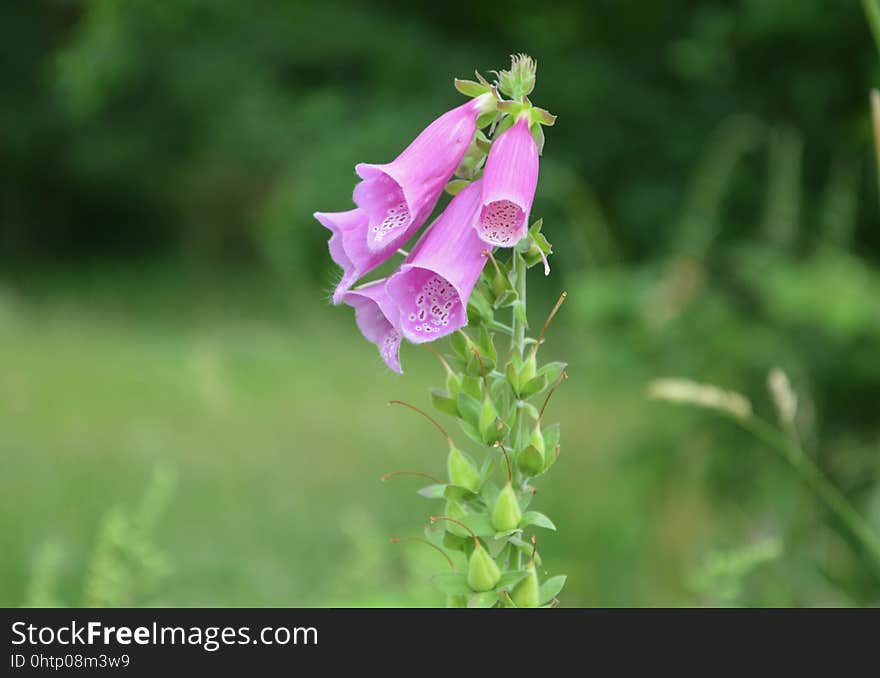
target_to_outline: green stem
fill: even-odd
[[[513,337],[514,333],[513,328],[498,321],[493,319],[488,324],[488,328],[503,332],[509,336]]]
[[[855,539],[860,542],[871,559],[876,571],[880,576],[880,538],[871,526],[827,477],[810,457],[806,455],[796,440],[785,436],[763,419],[754,416],[742,421],[743,426],[760,440],[779,452],[823,502]]]
[[[515,289],[518,298],[517,301],[525,310],[526,302],[526,268],[524,259],[516,252],[513,253],[513,266],[515,278]],[[512,316],[513,337],[512,338],[512,349],[516,350],[520,358],[523,359],[525,348],[525,339],[526,323],[519,320],[520,317],[514,308]],[[525,317],[524,311],[521,317]]]
[[[524,259],[514,250],[512,263],[514,274],[514,284],[517,295],[517,303],[522,306],[522,313],[518,313],[515,306],[512,311],[512,350],[516,352],[521,365],[525,354],[526,312],[526,283],[527,269]],[[521,447],[522,440],[523,410],[518,400],[513,402],[516,409],[515,420],[513,432],[514,436],[514,449],[518,452]],[[520,484],[519,472],[517,470],[517,485]]]

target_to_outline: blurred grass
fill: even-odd
[[[177,489],[154,537],[171,568],[155,595],[132,603],[179,605],[431,605],[441,603],[426,578],[446,567],[438,555],[417,545],[389,545],[391,536],[418,535],[432,508],[414,492],[419,483],[402,477],[383,485],[378,476],[399,467],[442,473],[445,445],[420,418],[386,407],[392,397],[426,405],[428,389],[441,375],[433,357],[411,346],[404,350],[405,379],[388,372],[344,311],[334,310],[290,284],[244,272],[202,276],[170,267],[147,271],[43,276],[0,287],[0,455],[0,605],[22,605],[44,549],[52,549],[58,582],[45,597],[70,605],[81,604],[89,561],[102,519],[113,506],[138,504],[156,464],[173,465],[179,476]],[[565,605],[690,605],[714,601],[691,583],[716,548],[733,549],[769,538],[785,541],[788,522],[799,516],[836,560],[850,561],[844,545],[822,523],[808,495],[756,444],[727,425],[644,401],[643,384],[677,364],[609,325],[572,324],[590,295],[579,293],[551,332],[547,357],[568,358],[572,376],[549,413],[563,425],[563,452],[558,466],[539,485],[535,506],[551,515],[561,532],[540,535],[546,565],[551,572],[569,574]],[[763,568],[739,602],[751,604],[848,604],[848,598],[822,578],[819,565],[797,552]]]
[[[135,602],[181,605],[407,605],[439,602],[424,580],[443,566],[438,556],[415,545],[390,545],[390,536],[419,534],[430,507],[411,480],[399,479],[383,486],[377,478],[387,470],[412,467],[442,473],[445,448],[423,421],[385,406],[390,397],[425,403],[427,387],[440,376],[432,358],[411,347],[405,353],[406,379],[389,374],[346,316],[304,296],[266,295],[260,282],[246,277],[200,280],[158,270],[146,276],[57,277],[22,294],[7,286],[0,297],[0,448],[4,471],[0,488],[0,605],[22,604],[32,568],[47,542],[62,553],[56,599],[79,605],[83,578],[101,517],[114,505],[137,502],[156,463],[172,464],[179,472],[179,486],[156,537],[173,567],[157,599]],[[562,534],[543,537],[547,565],[570,576],[567,604],[673,603],[688,600],[677,552],[710,518],[687,488],[662,502],[665,519],[688,517],[661,534],[643,488],[650,475],[620,453],[620,439],[644,426],[636,417],[627,422],[612,414],[644,407],[638,393],[592,386],[584,368],[590,356],[575,354],[572,385],[551,412],[563,422],[566,443],[559,472],[541,487],[538,501],[554,516]],[[554,340],[547,349],[555,353],[578,342]]]

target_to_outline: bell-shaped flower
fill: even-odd
[[[342,298],[344,303],[354,308],[356,323],[365,338],[377,345],[381,358],[389,368],[398,373],[402,373],[399,355],[401,335],[396,326],[399,313],[396,305],[387,294],[385,278],[346,292]]]
[[[493,143],[486,161],[482,182],[482,196],[475,225],[476,230],[483,242],[500,247],[512,247],[527,234],[529,216],[536,188],[539,166],[539,152],[535,141],[530,131],[529,116],[523,114],[512,127],[501,134]]]
[[[387,280],[387,292],[400,311],[398,327],[405,338],[414,343],[429,342],[451,333],[467,323],[467,302],[487,260],[486,245],[480,240],[473,226],[481,195],[481,181],[469,185],[456,196],[423,235],[396,273]]]
[[[383,263],[394,254],[395,250],[384,252],[373,252],[368,249],[366,241],[366,234],[369,227],[369,217],[362,209],[353,209],[343,212],[327,213],[317,212],[313,215],[320,223],[331,231],[332,235],[328,243],[330,254],[333,261],[343,269],[342,276],[333,293],[333,304],[341,304],[346,292],[362,277]]]
[[[394,252],[416,232],[430,215],[436,203],[469,147],[476,130],[477,117],[495,107],[493,94],[484,94],[444,114],[424,129],[396,159],[386,164],[359,163],[355,169],[362,180],[356,187],[353,195],[355,204],[369,215],[369,226],[366,236],[366,246],[370,252]]]

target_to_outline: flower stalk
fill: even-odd
[[[528,337],[527,269],[540,265],[549,274],[550,244],[542,232],[542,220],[528,224],[538,180],[539,158],[545,142],[542,127],[552,125],[556,118],[529,100],[536,83],[536,62],[526,55],[514,55],[509,70],[499,71],[494,85],[477,73],[477,81],[455,80],[456,89],[472,100],[440,117],[391,163],[383,165],[360,163],[356,170],[361,179],[353,196],[358,210],[315,215],[331,231],[330,254],[344,271],[335,299],[355,308],[358,326],[393,371],[402,372],[398,355],[400,343],[427,344],[442,365],[444,383],[431,391],[431,402],[439,412],[456,420],[460,436],[414,404],[392,400],[426,417],[443,435],[447,445],[445,480],[420,471],[394,471],[382,477],[383,481],[401,475],[423,477],[433,482],[418,493],[439,504],[425,529],[425,540],[463,568],[438,574],[431,580],[452,607],[555,607],[566,577],[560,575],[539,581],[540,558],[533,529],[557,529],[548,516],[529,508],[536,492],[531,482],[548,471],[559,455],[559,425],[544,423],[550,395],[566,377],[565,363],[538,364],[545,331],[566,295],[558,301],[537,338]],[[404,256],[396,273],[356,288],[357,280],[395,253],[427,222],[443,191],[454,197]],[[504,338],[504,346],[495,346],[498,335]]]

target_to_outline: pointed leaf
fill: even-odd
[[[461,521],[479,536],[490,536],[494,535],[495,531],[491,524],[489,517],[483,513],[472,513],[463,517]]]
[[[561,591],[565,584],[567,577],[566,575],[557,575],[544,582],[540,587],[540,604],[543,605],[548,603],[554,599]]]
[[[544,514],[537,511],[527,511],[522,518],[521,526],[525,527],[526,526],[532,525],[556,531],[556,525]]]
[[[559,444],[560,440],[560,426],[558,422],[542,428],[542,438],[543,436],[546,451],[554,450]]]
[[[457,91],[466,96],[471,97],[478,97],[490,91],[489,87],[480,83],[456,78],[454,81],[454,85]]]
[[[562,372],[567,367],[567,363],[563,362],[551,362],[542,366],[537,372],[538,375],[544,375],[549,383],[553,383],[558,379]]]
[[[471,441],[479,445],[483,445],[483,441],[479,431],[476,426],[463,419],[458,420],[460,428]]]
[[[525,570],[517,570],[513,571],[503,572],[500,579],[495,590],[514,586],[525,577],[529,573]]]
[[[444,413],[455,417],[459,417],[459,413],[456,399],[451,398],[448,393],[439,389],[431,389],[431,402],[436,409]]]
[[[475,498],[477,495],[466,488],[451,484],[444,486],[444,491],[442,495],[444,498],[454,500],[465,500],[469,501]]]
[[[471,182],[467,180],[463,179],[456,179],[447,183],[444,190],[448,194],[452,196],[456,195],[469,185]]]
[[[447,487],[445,484],[434,484],[422,488],[417,491],[418,494],[429,499],[435,499],[444,497],[444,493]]]
[[[476,398],[465,391],[463,383],[463,389],[459,394],[457,398],[458,410],[460,418],[474,427],[478,427],[480,416],[482,409],[482,403]]]
[[[541,392],[548,386],[547,378],[543,375],[539,375],[530,380],[521,387],[520,394],[521,397],[526,398]]]

